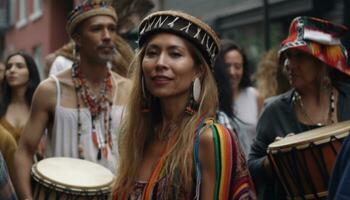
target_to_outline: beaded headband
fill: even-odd
[[[191,42],[195,46],[200,50],[209,66],[213,69],[213,64],[216,57],[219,51],[219,40],[217,35],[213,29],[208,25],[200,20],[188,14],[178,11],[166,10],[168,11],[159,11],[151,14],[144,18],[139,27],[139,40],[138,42],[140,49],[150,37],[152,35],[156,33],[165,32],[170,32],[185,38]]]
[[[106,15],[112,17],[117,23],[117,15],[115,10],[111,5],[109,2],[102,1],[98,1],[94,0],[96,1],[86,1],[83,3],[79,5],[73,10],[71,12],[68,16],[68,20],[66,25],[66,29],[70,37],[73,33],[78,24],[79,24],[86,19],[94,16],[101,15]]]

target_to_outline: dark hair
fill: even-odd
[[[248,87],[252,85],[252,82],[250,78],[251,74],[251,70],[250,69],[248,60],[244,50],[241,47],[231,40],[222,40],[221,43],[221,49],[217,57],[216,62],[217,63],[220,65],[224,65],[226,68],[227,66],[225,62],[225,55],[230,51],[234,50],[238,51],[241,55],[243,60],[243,72],[242,76],[241,81],[239,84],[239,88],[244,88]]]
[[[223,111],[227,116],[233,119],[234,118],[233,107],[232,109],[233,101],[233,90],[231,81],[228,72],[227,67],[224,61],[224,54],[226,54],[222,51],[220,51],[216,60],[215,59],[214,68],[214,77],[216,81],[218,90],[219,100],[219,110]],[[221,45],[221,49],[223,45],[223,43],[222,42]]]
[[[36,88],[40,82],[40,77],[38,71],[37,66],[35,62],[31,56],[23,52],[17,52],[8,56],[6,60],[6,64],[7,64],[10,58],[14,56],[19,55],[23,57],[25,61],[29,74],[29,79],[27,85],[27,89],[25,93],[25,100],[28,107],[30,107],[32,99],[33,94]],[[4,116],[11,101],[12,95],[11,96],[12,91],[10,86],[8,85],[7,81],[4,81],[2,85],[3,91],[2,97],[1,98],[0,113],[0,117]]]

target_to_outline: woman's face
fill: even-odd
[[[310,86],[310,84],[317,84],[317,80],[319,79],[319,75],[321,70],[321,66],[319,66],[323,64],[311,55],[298,50],[292,49],[285,51],[285,55],[286,59],[284,63],[287,73],[289,81],[292,87],[299,89],[305,88],[305,86]]]
[[[165,33],[159,33],[150,40],[146,47],[144,56],[142,60],[142,69],[147,89],[148,89],[153,96],[161,98],[175,97],[189,94],[188,92],[192,82],[199,73],[199,67],[196,66],[190,50],[190,45],[183,39],[173,34]]]
[[[8,61],[6,65],[6,70],[5,74],[6,76],[6,80],[8,83],[10,87],[19,87],[27,84],[27,83],[29,79],[29,72],[26,63],[24,59],[21,55],[13,55]]]
[[[240,52],[236,50],[231,50],[226,53],[224,57],[225,64],[227,65],[228,69],[228,73],[229,73],[233,88],[235,89],[233,90],[238,90],[242,77],[243,73],[243,58]]]

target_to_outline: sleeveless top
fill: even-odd
[[[257,93],[256,89],[252,87],[248,87],[241,90],[239,96],[234,103],[234,112],[236,117],[235,121],[237,125],[237,132],[241,147],[246,157],[248,157],[253,140],[256,136],[256,127],[258,119],[258,112]]]
[[[61,90],[59,81],[53,74],[52,76],[56,83],[57,91],[57,99],[55,111],[54,122],[51,134],[48,134],[48,141],[45,153],[47,157],[69,157],[78,158],[78,149],[77,120],[78,112],[77,108],[68,108],[60,106],[61,94]],[[117,135],[118,135],[124,108],[122,105],[113,105],[111,110],[112,124],[111,135],[112,133],[112,150],[109,148],[107,159],[102,156],[100,160],[97,159],[98,150],[94,145],[92,138],[92,127],[90,111],[86,108],[80,108],[80,119],[82,123],[82,134],[80,140],[84,150],[84,157],[85,159],[102,165],[111,170],[115,174],[118,157],[119,159],[118,150]],[[104,116],[102,112],[95,121],[96,132],[99,137],[104,137],[105,130],[104,129]],[[115,95],[114,95],[113,103],[115,103]]]

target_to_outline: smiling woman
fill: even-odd
[[[149,199],[217,199],[254,199],[255,195],[246,164],[235,137],[226,128],[212,120],[215,116],[218,104],[217,89],[212,73],[214,60],[218,52],[218,38],[212,29],[201,21],[185,13],[174,11],[160,11],[150,15],[142,21],[139,31],[139,44],[140,50],[132,66],[134,71],[133,78],[133,87],[128,106],[126,119],[121,134],[119,151],[121,158],[117,173],[117,178],[114,190],[114,199],[130,199],[134,200]]]
[[[168,97],[172,97],[177,96],[177,98],[183,98],[186,102],[189,91],[188,89],[195,78],[200,76],[200,69],[198,63],[195,64],[193,59],[194,51],[193,47],[180,37],[172,34],[161,33],[156,37],[152,38],[145,51],[145,55],[142,63],[142,67],[146,85],[149,91],[156,97],[160,97],[165,100]]]

